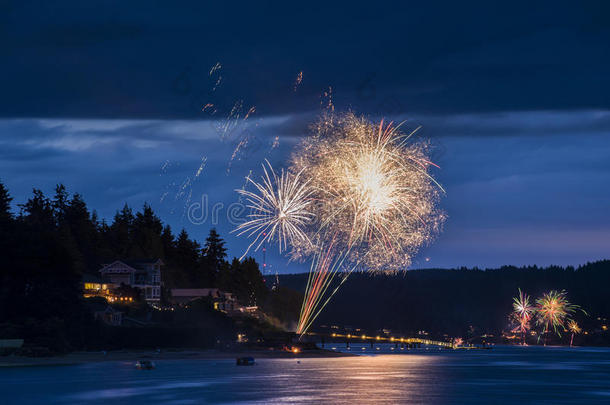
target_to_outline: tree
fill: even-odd
[[[261,305],[265,300],[268,291],[265,284],[264,279],[261,273],[257,262],[251,257],[246,257],[240,264],[240,272],[245,283],[242,288],[244,289],[243,300],[247,305]]]
[[[199,258],[200,246],[197,242],[190,239],[187,232],[183,228],[176,241],[175,246],[174,255],[171,261],[172,265],[178,267],[175,269],[180,275],[179,280],[182,285],[186,287],[195,286],[200,286],[201,282],[199,272]]]
[[[89,272],[96,274],[99,269],[103,249],[100,232],[98,228],[97,218],[95,214],[90,213],[85,202],[80,194],[76,193],[67,204],[64,211],[64,222],[68,228],[81,257],[82,271]]]
[[[219,275],[218,285],[223,290],[234,293],[239,301],[246,305],[259,305],[264,302],[268,291],[257,263],[253,258],[249,257],[240,262],[237,258],[233,258],[231,264],[221,271]]]
[[[133,231],[134,216],[133,212],[129,206],[125,204],[122,210],[117,212],[114,217],[114,219],[109,229],[109,244],[114,255],[123,258],[127,257],[131,247],[131,238]]]
[[[203,250],[204,255],[212,262],[218,264],[225,260],[227,255],[224,241],[217,232],[215,228],[212,228],[206,240]]]
[[[64,220],[68,204],[69,195],[64,185],[62,184],[57,184],[55,190],[55,195],[51,203],[52,208],[54,213],[55,219],[58,224]]]
[[[13,199],[10,196],[9,192],[6,188],[3,183],[0,182],[0,223],[5,222],[13,218],[10,204]]]
[[[166,225],[163,229],[161,236],[161,242],[163,249],[163,254],[162,258],[167,259],[174,256],[175,238],[169,225]]]
[[[55,221],[53,209],[49,200],[40,189],[33,189],[33,196],[24,204],[20,205],[22,211],[21,214],[21,220],[25,221],[27,225],[40,230],[53,230],[55,227]]]
[[[160,219],[154,213],[150,205],[145,202],[142,212],[138,212],[133,221],[132,248],[130,252],[130,257],[136,257],[159,258],[163,256],[163,249],[161,239],[161,234],[163,229],[163,225]]]
[[[203,250],[203,254],[201,259],[202,269],[206,277],[210,282],[215,283],[218,278],[219,273],[222,269],[227,267],[225,259],[227,255],[224,241],[217,232],[215,228],[212,228],[206,240]]]

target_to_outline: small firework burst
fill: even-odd
[[[573,346],[573,342],[575,334],[579,334],[583,331],[575,320],[570,320],[567,325],[568,330],[571,332],[570,345],[571,346]]]
[[[530,322],[536,310],[535,306],[530,303],[530,297],[519,289],[519,295],[513,298],[513,311],[512,316],[517,324],[517,328],[514,330],[521,332],[522,336],[522,344],[526,345],[525,344],[525,336],[527,332],[530,328]]]
[[[303,229],[313,216],[310,210],[311,202],[309,197],[311,193],[307,181],[301,181],[300,173],[296,174],[289,173],[282,170],[279,175],[274,170],[270,163],[266,161],[267,167],[263,165],[264,174],[259,182],[254,181],[249,175],[245,181],[254,186],[255,190],[250,191],[243,188],[236,191],[246,198],[251,212],[248,216],[249,220],[239,225],[235,231],[239,235],[246,234],[254,239],[244,254],[244,257],[252,247],[257,251],[263,243],[278,240],[280,253],[293,244],[306,244],[310,243]]]

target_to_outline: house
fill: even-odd
[[[145,259],[143,260],[118,260],[103,266],[100,270],[102,280],[104,283],[111,284],[115,287],[119,287],[121,284],[137,288],[143,291],[145,300],[150,303],[159,303],[161,295],[161,267],[165,264],[159,259]]]
[[[85,273],[82,278],[83,288],[83,295],[85,298],[98,297],[106,298],[108,301],[112,296],[112,289],[116,287],[114,284],[106,283],[99,277],[89,274]]]
[[[177,304],[185,304],[191,301],[201,298],[209,298],[213,303],[214,309],[226,312],[237,310],[240,307],[232,293],[228,292],[224,292],[217,288],[202,288],[198,289],[172,289],[171,291],[172,301]]]

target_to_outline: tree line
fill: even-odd
[[[512,322],[508,315],[513,309],[513,298],[520,289],[535,297],[541,297],[550,290],[566,291],[566,298],[586,311],[588,315],[579,312],[575,315],[583,330],[599,330],[599,334],[589,334],[587,338],[591,344],[610,344],[610,332],[601,330],[603,324],[610,326],[606,319],[610,319],[610,301],[607,296],[610,283],[610,260],[603,260],[574,267],[550,266],[546,267],[530,266],[521,267],[509,266],[493,269],[483,269],[473,268],[412,270],[395,274],[352,273],[317,320],[313,329],[331,325],[346,326],[373,332],[388,328],[398,334],[415,335],[422,330],[439,337],[444,335],[468,337],[485,335],[497,335],[512,328]],[[307,274],[280,275],[280,284],[302,291],[306,286]]]
[[[87,273],[99,276],[99,270],[103,264],[122,259],[161,258],[165,264],[162,273],[163,288],[162,297],[167,303],[171,288],[191,288],[216,287],[233,293],[243,305],[258,305],[284,321],[297,316],[279,304],[286,301],[295,301],[293,290],[271,291],[266,285],[257,262],[252,258],[227,260],[225,242],[213,228],[202,245],[182,230],[176,235],[169,225],[165,225],[148,204],[144,204],[141,210],[136,212],[126,204],[116,213],[110,223],[98,217],[95,211],[90,210],[80,193],[70,194],[63,185],[57,185],[53,196],[46,196],[40,189],[34,189],[31,197],[19,205],[16,214],[11,208],[13,199],[5,186],[0,182],[0,256],[3,263],[0,269],[0,337],[11,334],[8,325],[37,329],[37,336],[65,334],[73,347],[84,347],[87,337],[81,332],[93,323],[91,310],[82,297],[82,277]]]

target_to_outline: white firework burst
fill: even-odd
[[[254,185],[255,191],[250,191],[243,188],[235,191],[246,198],[247,206],[251,211],[246,222],[242,223],[233,231],[240,235],[246,234],[250,238],[254,238],[242,258],[247,254],[250,249],[258,250],[266,242],[272,242],[277,240],[280,253],[290,246],[311,243],[304,229],[314,217],[310,209],[312,202],[310,198],[312,191],[308,186],[310,181],[302,181],[301,172],[295,174],[281,170],[279,176],[274,170],[271,164],[265,159],[266,165],[262,165],[264,174],[259,183],[248,177],[245,182]]]

